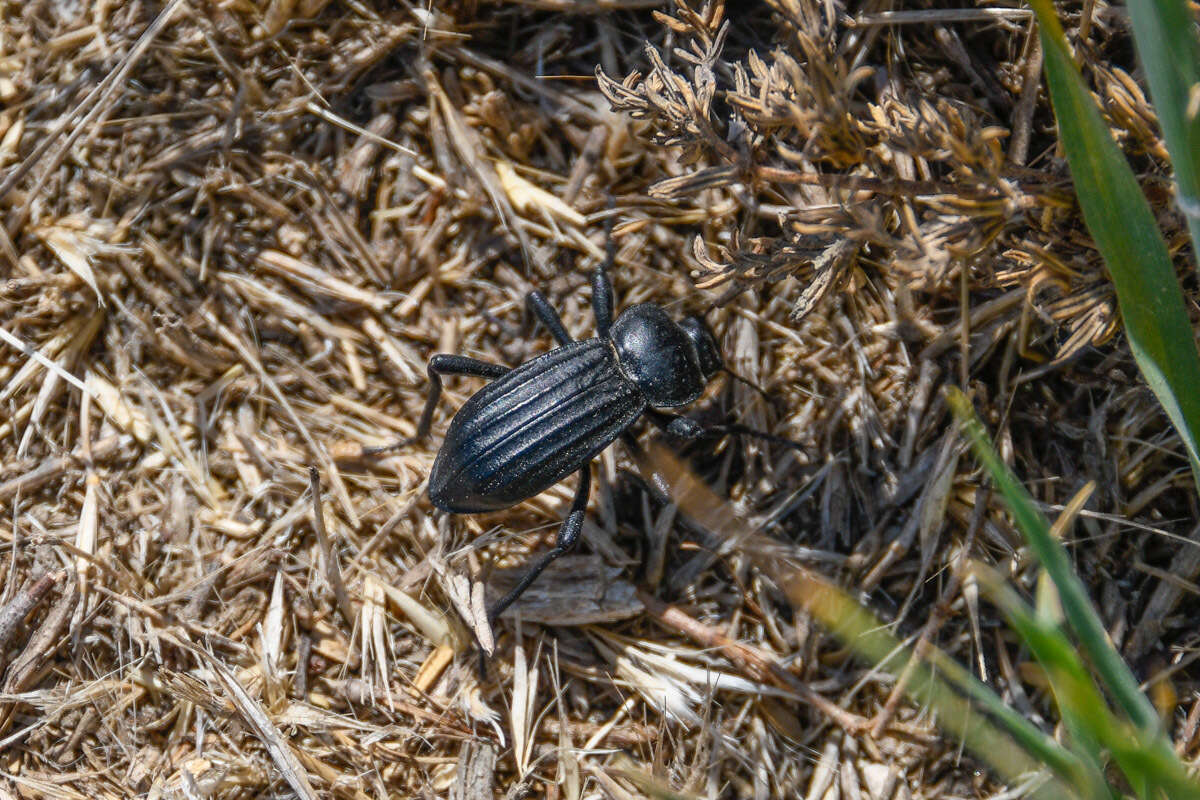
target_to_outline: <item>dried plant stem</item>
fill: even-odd
[[[319,474],[315,467],[309,467],[310,487],[313,506],[313,525],[325,565],[325,574],[334,592],[338,608],[346,624],[351,627],[355,626],[356,615],[343,581],[339,563],[335,552],[331,546],[326,530],[322,505]]]

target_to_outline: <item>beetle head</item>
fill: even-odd
[[[707,382],[718,372],[724,368],[723,360],[714,334],[702,318],[697,316],[690,316],[685,318],[678,323],[695,347],[698,357],[700,366]]]

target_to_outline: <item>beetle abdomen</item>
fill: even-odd
[[[469,513],[506,508],[543,491],[586,464],[625,430],[645,411],[645,401],[639,390],[619,373],[610,345],[599,339],[591,339],[562,346],[526,363],[481,389],[465,403],[452,420],[429,477],[428,493],[435,506],[455,513]]]

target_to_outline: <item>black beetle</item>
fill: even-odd
[[[712,377],[724,368],[716,340],[702,319],[690,316],[676,323],[656,304],[638,304],[626,309],[613,321],[613,290],[604,263],[593,271],[591,282],[597,337],[581,341],[572,340],[558,314],[538,290],[526,295],[529,306],[560,346],[513,369],[460,355],[434,354],[427,367],[432,387],[412,442],[427,437],[445,375],[470,375],[494,380],[467,400],[452,420],[428,480],[428,494],[435,507],[453,513],[475,513],[504,509],[536,495],[577,471],[579,482],[569,513],[559,529],[554,545],[488,613],[489,625],[528,588],[549,563],[572,548],[579,537],[590,490],[590,461],[644,415],[675,437],[695,439],[709,430],[686,418],[657,410],[687,405],[699,397]],[[712,430],[781,439],[739,426],[723,426]]]

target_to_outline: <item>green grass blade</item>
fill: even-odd
[[[1050,0],[1029,0],[1039,22],[1047,79],[1060,132],[1085,222],[1106,263],[1114,283],[1130,347],[1147,382],[1163,406],[1184,443],[1198,489],[1200,485],[1200,358],[1170,257],[1148,205],[1129,166],[1113,140],[1075,66]]]
[[[980,584],[1001,610],[1043,667],[1050,682],[1061,714],[1071,729],[1075,752],[1084,749],[1095,770],[1088,770],[1088,778],[1103,781],[1098,772],[1100,763],[1099,747],[1103,746],[1111,753],[1137,795],[1143,798],[1158,798],[1158,790],[1166,790],[1171,800],[1197,800],[1200,796],[1200,786],[1189,779],[1185,770],[1167,741],[1162,737],[1146,733],[1115,717],[1072,645],[1061,629],[1036,613],[991,569],[980,566],[975,570]]]
[[[1089,692],[1101,708],[1107,704],[1087,675],[1086,671],[1063,634],[1046,618],[1028,609],[996,573],[984,565],[976,565],[975,574],[983,591],[1007,616],[1010,624],[1043,667],[1057,702],[1061,717],[1069,732],[1072,752],[1081,757],[1088,767],[1086,776],[1091,782],[1098,781],[1105,791],[1112,792],[1102,778],[1103,762],[1100,740],[1104,738],[1087,717],[1087,709],[1080,711],[1072,702],[1064,702],[1064,697],[1072,697]],[[1070,692],[1065,684],[1077,682],[1084,684]],[[1092,783],[1093,792],[1100,790]]]
[[[1066,550],[1051,534],[1049,523],[1034,506],[1031,497],[995,452],[993,445],[965,395],[958,389],[951,387],[946,390],[947,402],[960,422],[976,454],[1005,498],[1017,526],[1057,588],[1067,622],[1078,637],[1086,653],[1124,713],[1141,729],[1161,736],[1161,726],[1153,706],[1140,690],[1136,680],[1112,645],[1084,587],[1074,572]]]
[[[1195,35],[1195,21],[1185,0],[1133,0],[1127,5],[1133,24],[1135,45],[1146,74],[1150,92],[1175,172],[1179,206],[1185,213],[1193,243],[1200,243],[1200,114],[1189,112],[1193,93],[1200,84],[1200,46]]]

